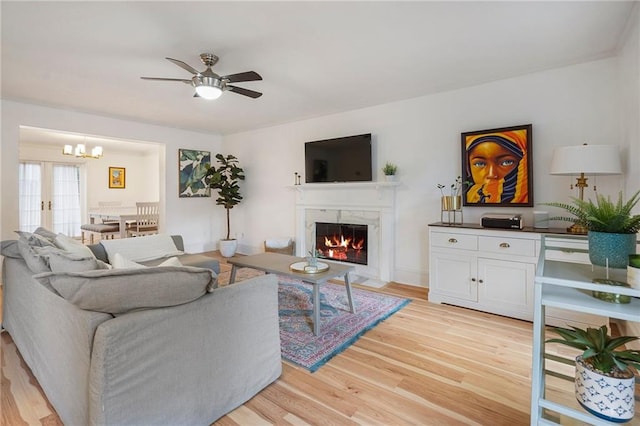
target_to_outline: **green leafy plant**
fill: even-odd
[[[397,165],[393,164],[394,163],[387,162],[382,169],[383,173],[388,176],[391,175],[395,175],[397,171]]]
[[[552,217],[551,220],[561,220],[575,222],[585,226],[591,231],[609,233],[632,234],[637,233],[640,229],[640,215],[633,215],[631,211],[640,200],[640,191],[636,192],[627,202],[623,202],[622,191],[619,194],[618,201],[614,203],[610,198],[597,194],[595,203],[590,199],[586,201],[572,197],[573,204],[553,202],[543,204],[564,209],[575,217]]]
[[[464,186],[472,184],[472,182],[468,181],[463,181],[461,176],[457,176],[453,184],[450,185],[450,196],[458,196]],[[443,190],[446,186],[441,184],[437,184],[437,188],[440,189],[442,197],[446,195]]]
[[[214,189],[218,191],[218,197],[216,200],[216,205],[221,205],[226,209],[227,231],[226,239],[230,240],[230,210],[235,206],[240,203],[243,198],[240,193],[240,188],[238,184],[240,180],[245,180],[244,170],[238,165],[239,161],[235,156],[231,155],[224,156],[217,153],[216,158],[219,165],[218,168],[212,165],[208,169],[205,177],[205,181],[210,189]]]
[[[571,329],[557,328],[554,330],[562,337],[545,340],[548,343],[558,343],[582,350],[583,350],[582,359],[587,364],[594,370],[604,375],[611,376],[615,376],[617,371],[623,373],[629,371],[629,366],[633,366],[637,369],[640,369],[640,351],[636,350],[625,350],[615,351],[613,350],[640,338],[633,336],[622,336],[613,338],[609,336],[607,326],[604,325],[598,329],[594,328],[581,329],[572,326]]]

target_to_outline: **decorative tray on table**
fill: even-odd
[[[329,265],[323,262],[319,262],[314,266],[305,261],[295,262],[290,265],[290,269],[295,272],[298,272],[310,274],[318,273],[327,271],[329,269]]]

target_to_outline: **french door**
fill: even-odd
[[[56,233],[61,233],[73,237],[80,235],[81,217],[80,165],[45,162],[20,162],[19,167],[19,224],[20,230],[30,232],[41,226],[51,230]]]

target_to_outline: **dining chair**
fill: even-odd
[[[136,205],[137,212],[136,216],[136,220],[127,230],[127,237],[133,237],[147,235],[158,234],[159,212],[159,202],[137,202]]]

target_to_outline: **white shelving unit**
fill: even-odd
[[[575,408],[557,401],[546,395],[546,375],[562,377],[547,370],[545,361],[549,359],[558,361],[557,357],[548,355],[545,349],[545,307],[553,307],[629,321],[640,322],[640,290],[592,283],[594,278],[606,278],[626,282],[626,270],[607,269],[585,264],[568,263],[548,259],[545,255],[545,241],[543,236],[534,287],[535,292],[534,307],[533,342],[532,396],[531,407],[531,425],[563,424],[558,419],[571,419],[567,424],[612,425],[616,423],[606,421],[593,416],[576,404]],[[629,304],[618,304],[606,302],[591,296],[593,290],[633,296]],[[636,417],[626,425],[640,425],[639,405],[636,401]],[[555,420],[549,416],[545,416],[545,409],[555,413]],[[566,401],[574,398],[572,393],[562,400]]]

